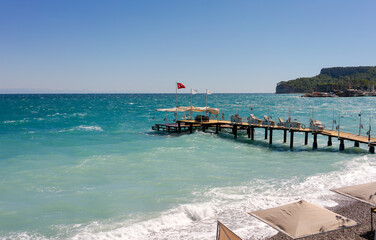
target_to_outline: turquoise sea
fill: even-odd
[[[335,206],[339,198],[328,190],[332,188],[371,181],[376,175],[376,155],[369,154],[365,143],[356,149],[351,142],[346,142],[346,151],[338,152],[338,141],[334,138],[332,147],[326,147],[327,138],[318,136],[318,150],[312,150],[312,135],[308,145],[304,146],[304,135],[296,132],[293,151],[283,140],[282,132],[274,131],[272,147],[265,141],[263,130],[257,130],[254,141],[249,140],[245,132],[240,133],[238,139],[234,139],[230,131],[222,131],[218,136],[212,131],[177,134],[156,133],[150,129],[155,122],[173,121],[176,116],[154,111],[158,108],[171,108],[175,106],[175,94],[35,94],[31,95],[0,95],[0,239],[215,239],[216,221],[220,220],[243,239],[261,239],[276,234],[274,230],[247,214],[253,210],[272,207],[303,199],[325,207]],[[221,109],[220,117],[229,120],[231,115],[237,113],[245,119],[251,112],[258,117],[270,114],[275,120],[279,117],[296,119],[307,125],[310,117],[320,120],[331,130],[333,117],[341,126],[341,131],[359,133],[360,110],[363,127],[360,134],[365,135],[371,125],[375,130],[376,122],[375,110],[376,98],[302,98],[297,95],[251,94],[214,94],[208,96],[208,106]],[[181,93],[178,97],[179,106],[190,106],[191,95]],[[205,94],[193,95],[193,106],[205,106]],[[376,131],[371,130],[371,135],[376,135]],[[179,113],[177,117],[182,118],[183,114]]]

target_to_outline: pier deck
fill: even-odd
[[[288,131],[290,134],[290,147],[293,148],[294,138],[294,132],[298,132],[305,133],[305,145],[308,145],[308,135],[310,132],[313,136],[313,149],[317,149],[317,135],[328,136],[328,146],[332,146],[332,138],[337,138],[340,142],[339,150],[344,150],[344,140],[353,141],[355,147],[359,147],[359,143],[368,144],[370,153],[375,153],[376,138],[338,131],[330,130],[313,131],[311,128],[287,128],[283,126],[272,125],[250,124],[247,122],[238,122],[240,123],[222,120],[211,120],[204,122],[198,122],[194,120],[179,120],[175,123],[165,124],[155,124],[152,130],[172,132],[180,132],[183,130],[187,130],[192,133],[194,129],[202,129],[203,132],[210,127],[215,127],[215,131],[218,135],[222,128],[230,128],[236,139],[238,130],[246,130],[249,138],[254,139],[254,128],[261,128],[265,129],[265,139],[269,139],[269,144],[272,144],[273,134],[274,130],[284,130],[283,142],[286,142]]]

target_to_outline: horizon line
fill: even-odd
[[[39,95],[46,94],[73,94],[122,94],[171,94],[175,95],[176,93],[166,92],[0,92],[0,95],[13,95],[22,94],[26,95],[41,94]],[[276,94],[276,92],[214,92],[210,95],[215,94]],[[178,93],[179,94],[188,94],[190,95],[192,93]],[[205,93],[197,93],[194,95],[201,94],[207,94]]]

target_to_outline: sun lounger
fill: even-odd
[[[275,126],[276,122],[270,119],[266,116],[264,116],[264,119],[261,124],[265,126]]]
[[[248,122],[249,124],[260,125],[262,121],[262,120],[257,118],[252,114],[251,113],[249,118],[248,116]]]
[[[232,116],[231,117],[231,123],[237,123],[241,124],[242,122],[242,118],[237,115],[239,114],[235,114],[235,117],[234,115]]]
[[[279,121],[279,123],[278,121],[277,126],[283,127],[291,129],[292,128],[297,129],[301,128],[301,123],[296,121],[290,121],[290,119],[286,121],[284,121],[280,116],[279,119],[278,117]]]
[[[325,129],[325,125],[320,121],[313,119],[310,120],[309,128],[314,131],[321,131]]]
[[[293,128],[297,129],[301,128],[301,123],[300,122],[292,121],[294,122],[289,122],[289,128]]]
[[[277,126],[282,127],[289,128],[289,123],[284,121],[281,117],[278,118],[279,122],[278,121]]]

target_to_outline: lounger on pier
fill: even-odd
[[[301,123],[299,122],[293,121],[295,122],[288,122],[289,124],[289,128],[291,128],[300,129],[301,127]]]
[[[282,127],[289,128],[289,122],[285,122],[281,117],[278,118],[279,122],[278,121],[277,126]]]
[[[240,123],[241,125],[242,121],[242,118],[237,115],[239,114],[235,114],[235,117],[234,115],[232,116],[231,117],[231,123]]]
[[[249,118],[248,116],[248,123],[251,124],[260,125],[262,121],[262,120],[257,118],[252,114],[251,113]]]
[[[275,126],[276,123],[277,122],[270,119],[265,114],[264,118],[264,122],[263,120],[261,124],[264,125],[271,126]]]
[[[321,131],[325,129],[325,125],[320,121],[313,119],[310,120],[310,124],[309,126],[311,130],[316,131]]]

